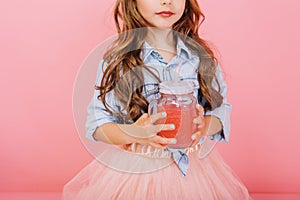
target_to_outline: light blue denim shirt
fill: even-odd
[[[179,72],[179,78],[183,80],[188,80],[194,82],[194,95],[197,99],[199,84],[197,80],[197,69],[200,61],[198,56],[193,54],[185,45],[181,40],[178,40],[177,45],[177,55],[168,62],[166,62],[158,52],[145,41],[141,55],[141,57],[147,66],[153,67],[153,72],[163,81],[173,80],[176,68],[177,68],[179,63],[182,62],[182,66]],[[112,122],[119,123],[124,123],[122,120],[109,114],[103,105],[101,101],[97,99],[100,91],[96,89],[88,107],[88,114],[86,124],[86,137],[92,140],[96,140],[93,135],[96,128],[106,123]],[[221,122],[223,127],[222,131],[210,136],[210,138],[216,141],[224,141],[228,143],[230,131],[230,119],[231,105],[227,102],[226,98],[227,86],[224,80],[220,66],[217,66],[216,75],[220,85],[220,92],[223,97],[223,104],[214,110],[205,112],[205,115],[212,115],[217,117]],[[158,82],[145,75],[144,93],[143,94],[149,102],[158,97]],[[116,111],[120,110],[120,105],[111,91],[107,96],[107,102],[110,107]],[[96,80],[96,85],[100,84],[103,74],[102,67],[103,61],[101,61],[99,65]],[[215,80],[213,82],[213,88],[219,89]]]

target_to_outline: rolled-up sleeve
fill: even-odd
[[[223,103],[218,107],[211,111],[207,111],[204,115],[211,115],[217,117],[220,121],[222,125],[222,130],[219,132],[215,134],[210,136],[210,138],[217,142],[224,141],[227,143],[229,141],[230,129],[230,115],[232,108],[231,104],[228,103],[226,97],[227,99],[227,85],[225,82],[220,66],[218,66],[216,70],[216,76],[218,81],[220,85],[220,93],[223,97]],[[216,81],[214,79],[213,83],[213,87],[218,90],[218,86]]]
[[[87,114],[88,112],[86,123],[86,137],[94,141],[98,141],[93,137],[94,133],[97,128],[98,127],[106,123],[112,122],[116,122],[117,118],[113,116],[107,111],[102,102],[98,99],[98,95],[100,94],[100,90],[94,90],[94,93],[90,102],[87,109]],[[96,79],[96,85],[99,85],[101,81],[103,75],[102,66],[103,62],[101,61],[98,68]],[[112,99],[112,95],[108,95],[110,99],[111,97]]]

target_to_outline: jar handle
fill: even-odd
[[[157,99],[153,99],[149,104],[148,109],[148,113],[149,115],[156,114],[158,111],[158,103]]]

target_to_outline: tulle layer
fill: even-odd
[[[155,158],[132,153],[117,149],[110,149],[92,162],[77,174],[70,182],[65,185],[63,192],[63,200],[91,200],[114,199],[158,199],[171,200],[182,199],[209,200],[213,199],[232,200],[230,199],[242,200],[251,199],[246,188],[217,152],[213,150],[204,158],[199,157],[199,152],[194,152],[189,154],[189,168],[186,177],[182,176],[176,164],[169,157],[161,158]]]

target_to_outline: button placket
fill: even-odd
[[[168,79],[168,81],[172,80],[172,75],[171,70],[172,72],[171,67],[170,65],[166,65],[165,67],[166,77],[168,77],[167,81]]]

